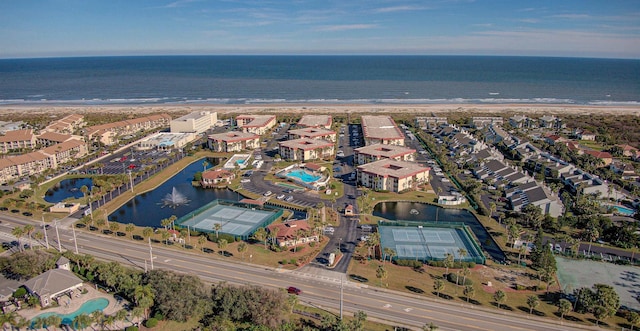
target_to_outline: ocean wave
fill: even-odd
[[[293,99],[279,98],[202,98],[168,97],[153,97],[151,98],[109,98],[103,99],[99,98],[87,99],[59,100],[41,99],[0,99],[0,105],[119,105],[154,105],[169,104],[173,105],[188,104],[230,104],[331,104],[405,104],[409,105],[414,104],[511,104],[577,104],[600,105],[624,105],[635,106],[640,105],[640,101],[595,100],[586,102],[579,102],[573,99],[553,98],[429,98],[360,98],[349,99],[327,98]]]

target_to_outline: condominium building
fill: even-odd
[[[46,147],[61,143],[72,140],[84,141],[84,137],[75,135],[68,134],[64,134],[55,132],[48,131],[36,136],[37,141],[37,145],[42,147]]]
[[[332,117],[329,115],[304,115],[297,124],[299,126],[317,128],[321,128],[330,129],[332,125]]]
[[[329,130],[322,128],[315,128],[309,127],[311,128],[296,129],[288,131],[288,139],[290,140],[303,138],[314,139],[321,139],[334,142],[336,141],[336,131]]]
[[[236,117],[236,125],[244,132],[255,133],[253,134],[261,135],[265,134],[269,129],[275,126],[277,122],[275,115],[241,115]]]
[[[289,140],[279,143],[279,151],[282,158],[289,160],[293,160],[304,161],[316,159],[333,157],[334,155],[335,143],[319,139],[300,138],[302,139]]]
[[[372,145],[366,146],[360,148],[354,149],[355,155],[354,157],[356,166],[384,159],[392,159],[398,161],[414,161],[416,151],[417,150],[401,146],[391,145],[376,144]]]
[[[208,145],[211,150],[218,152],[234,152],[249,149],[254,149],[260,147],[260,137],[258,134],[235,131],[217,134],[208,135]]]
[[[28,149],[32,149],[36,147],[37,139],[35,135],[33,134],[33,130],[29,129],[22,129],[20,130],[7,131],[4,135],[0,136],[0,153],[7,153],[13,150]]]
[[[122,121],[98,125],[92,126],[85,129],[85,133],[88,139],[98,141],[106,145],[112,145],[118,142],[119,137],[138,133],[141,131],[146,131],[169,126],[171,118],[168,114],[161,114],[159,115],[153,115]]]
[[[376,190],[384,190],[392,192],[401,192],[414,189],[417,185],[428,182],[430,168],[422,166],[416,163],[402,161],[398,161],[390,159],[383,159],[378,161],[358,166],[357,169],[357,178],[360,185]]]
[[[362,127],[364,138],[365,145],[381,144],[396,145],[404,146],[404,135],[400,129],[397,126],[394,120],[389,116],[362,116]]]
[[[181,149],[187,144],[192,141],[196,139],[196,132],[174,133],[161,132],[150,136],[138,142],[137,149],[142,150],[154,149],[163,150]]]
[[[194,133],[199,134],[205,132],[216,124],[217,120],[217,112],[201,111],[199,112],[193,112],[187,115],[171,120],[170,125],[170,131],[173,133]]]
[[[52,132],[64,134],[73,134],[77,130],[85,126],[84,116],[79,114],[71,114],[51,123],[41,131]]]

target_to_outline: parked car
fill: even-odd
[[[281,200],[285,198],[285,194],[281,194],[276,197],[278,200]]]
[[[264,193],[264,196],[267,197],[273,194],[272,193],[271,191],[268,191]]]
[[[300,295],[303,292],[300,289],[292,286],[287,288],[287,292],[290,294]]]
[[[244,183],[248,183],[252,181],[249,179],[243,179],[239,182]]]
[[[290,202],[294,199],[293,196],[288,196],[285,200],[288,202]]]

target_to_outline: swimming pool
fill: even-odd
[[[607,205],[616,209],[617,213],[627,216],[632,216],[635,214],[635,210],[625,207],[617,205]]]
[[[315,176],[301,169],[291,171],[285,175],[288,177],[293,178],[301,181],[305,183],[311,183],[315,182],[321,178],[321,175]]]
[[[46,318],[50,316],[55,315],[59,316],[62,320],[61,324],[67,325],[71,325],[75,317],[82,314],[86,314],[88,315],[95,311],[99,310],[101,311],[107,307],[109,303],[108,299],[102,298],[96,298],[98,299],[93,299],[86,302],[77,310],[75,312],[68,314],[61,314],[50,312],[41,314],[36,316],[33,320],[37,318]]]

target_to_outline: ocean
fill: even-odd
[[[453,56],[139,56],[135,57],[107,57],[8,59],[0,60],[0,105],[55,105],[160,104],[272,104],[295,103],[332,104],[352,103],[359,104],[404,104],[477,103],[490,104],[513,103],[545,104],[616,105],[640,105],[640,60],[529,57]]]

